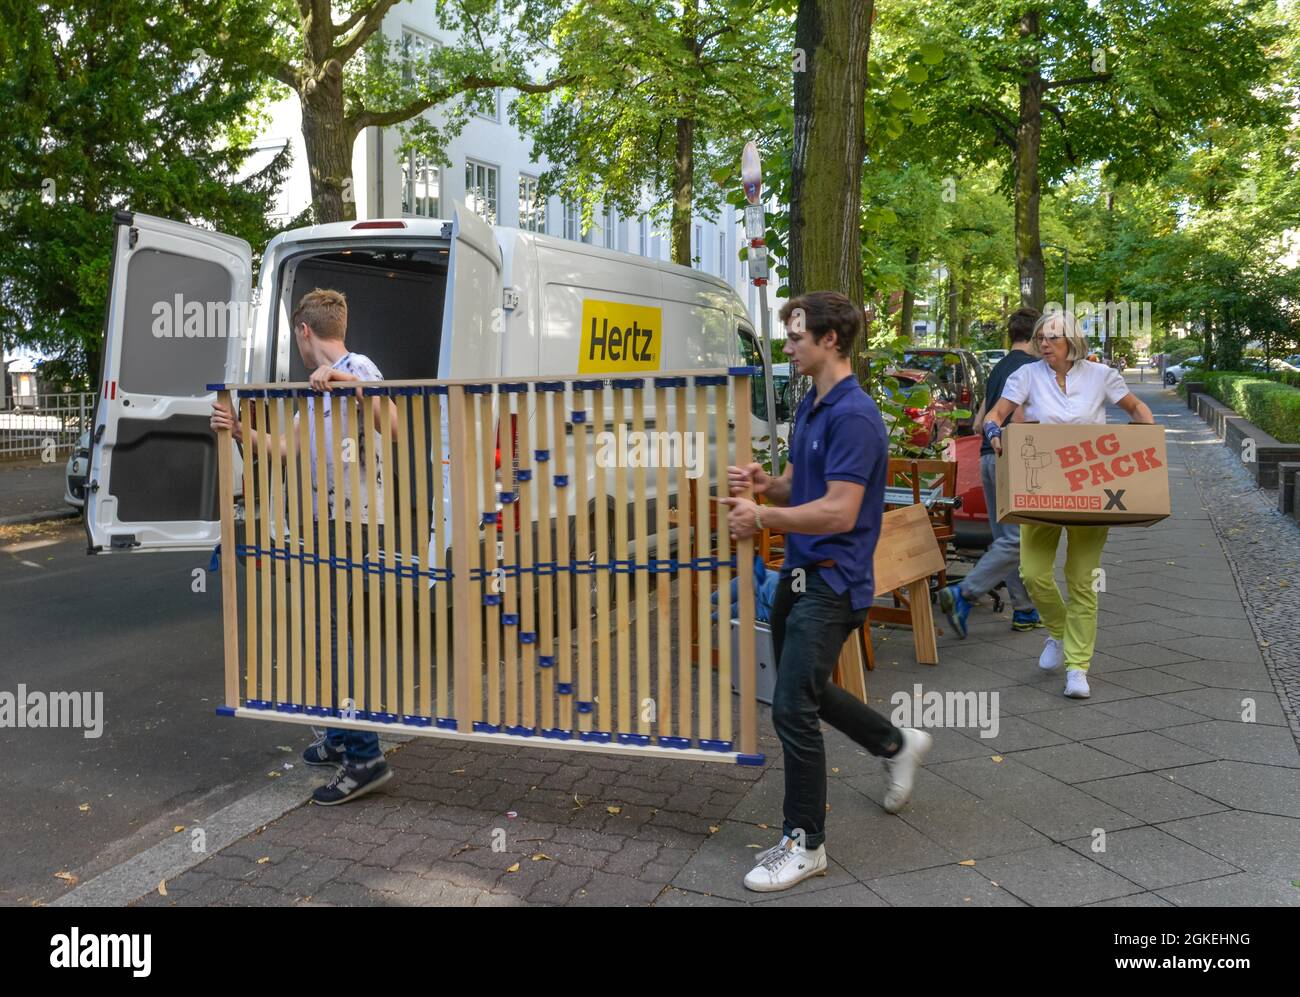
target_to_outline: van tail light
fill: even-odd
[[[398,220],[391,220],[387,221],[365,221],[356,223],[352,227],[353,230],[381,229],[404,229],[407,227],[405,222]]]
[[[969,406],[971,399],[971,393],[969,387],[963,386],[961,390],[960,403],[963,406]]]

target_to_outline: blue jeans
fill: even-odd
[[[362,762],[372,760],[382,754],[377,733],[339,728],[326,728],[325,737],[328,744],[343,751],[348,762]],[[332,569],[329,573],[330,595],[329,645],[330,649],[329,670],[331,677],[333,704],[341,710],[337,661],[338,647],[337,616],[340,611],[346,614],[350,612],[354,586],[349,584],[346,604],[340,607],[336,573]],[[355,702],[356,681],[353,666],[353,641],[350,629],[348,639],[348,688],[352,690]],[[328,536],[325,542],[331,557],[335,554],[332,520],[327,528]],[[350,528],[345,543],[344,556],[350,560],[352,556]],[[363,527],[363,545],[361,557],[365,557],[368,550],[367,533]],[[316,547],[318,554],[322,551],[320,529],[316,535]],[[382,549],[384,528],[379,528],[379,541]],[[381,583],[364,576],[367,580],[366,585]],[[323,640],[317,643],[318,649],[324,646]]]
[[[981,455],[981,478],[991,530],[992,542],[971,571],[960,583],[960,593],[970,602],[995,589],[999,582],[1005,581],[1014,610],[1023,611],[1034,609],[1033,604],[1020,577],[1020,529],[1018,524],[1002,524],[998,522],[996,508],[996,455]]]
[[[849,592],[839,597],[812,567],[806,573],[806,592],[794,592],[791,576],[781,577],[774,599],[771,626],[774,650],[778,664],[772,708],[774,725],[783,747],[785,772],[784,833],[791,836],[801,830],[808,848],[820,847],[825,840],[826,772],[824,744],[819,721],[823,719],[876,756],[893,756],[902,745],[901,733],[885,718],[830,681],[845,640],[865,622],[868,609],[852,610]]]

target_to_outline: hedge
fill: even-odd
[[[1258,426],[1281,442],[1300,443],[1300,387],[1250,373],[1207,371],[1196,375],[1193,379],[1204,383],[1209,394]],[[1286,380],[1294,380],[1296,375],[1289,375]]]

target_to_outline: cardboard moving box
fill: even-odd
[[[1123,424],[1091,425],[1012,423],[1004,427],[1001,456],[997,463],[997,515],[1000,522],[1028,524],[1148,526],[1171,515],[1164,428],[1160,426]]]

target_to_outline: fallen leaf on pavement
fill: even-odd
[[[185,825],[176,825],[172,828],[174,833],[179,833],[185,831]]]
[[[1000,763],[1004,761],[1004,757],[1000,755],[991,756],[991,760],[996,763]]]
[[[281,773],[277,771],[272,771],[267,773],[268,777],[273,778],[279,778],[281,775]]]
[[[976,865],[976,861],[969,859],[967,860],[962,860],[957,864],[961,866],[972,867]]]
[[[708,830],[710,834],[716,833],[720,830],[719,826],[715,825],[711,825]]]
[[[264,856],[256,859],[256,864],[260,865],[269,863],[270,860],[269,856]]]
[[[607,806],[606,810],[609,814],[614,815],[619,815],[621,812],[621,807],[615,806]]]
[[[164,879],[159,882],[157,892],[162,896],[167,896],[166,880]]]
[[[75,885],[78,881],[78,877],[70,872],[66,871],[61,871],[54,874],[55,877],[65,882],[70,886]]]
[[[84,803],[79,806],[79,810],[82,812],[89,812],[91,808],[88,803]]]
[[[516,862],[505,871],[508,873],[517,873],[520,868],[520,863]]]
[[[535,862],[540,861],[552,861],[551,857],[543,853],[538,852],[532,855],[530,860]]]

